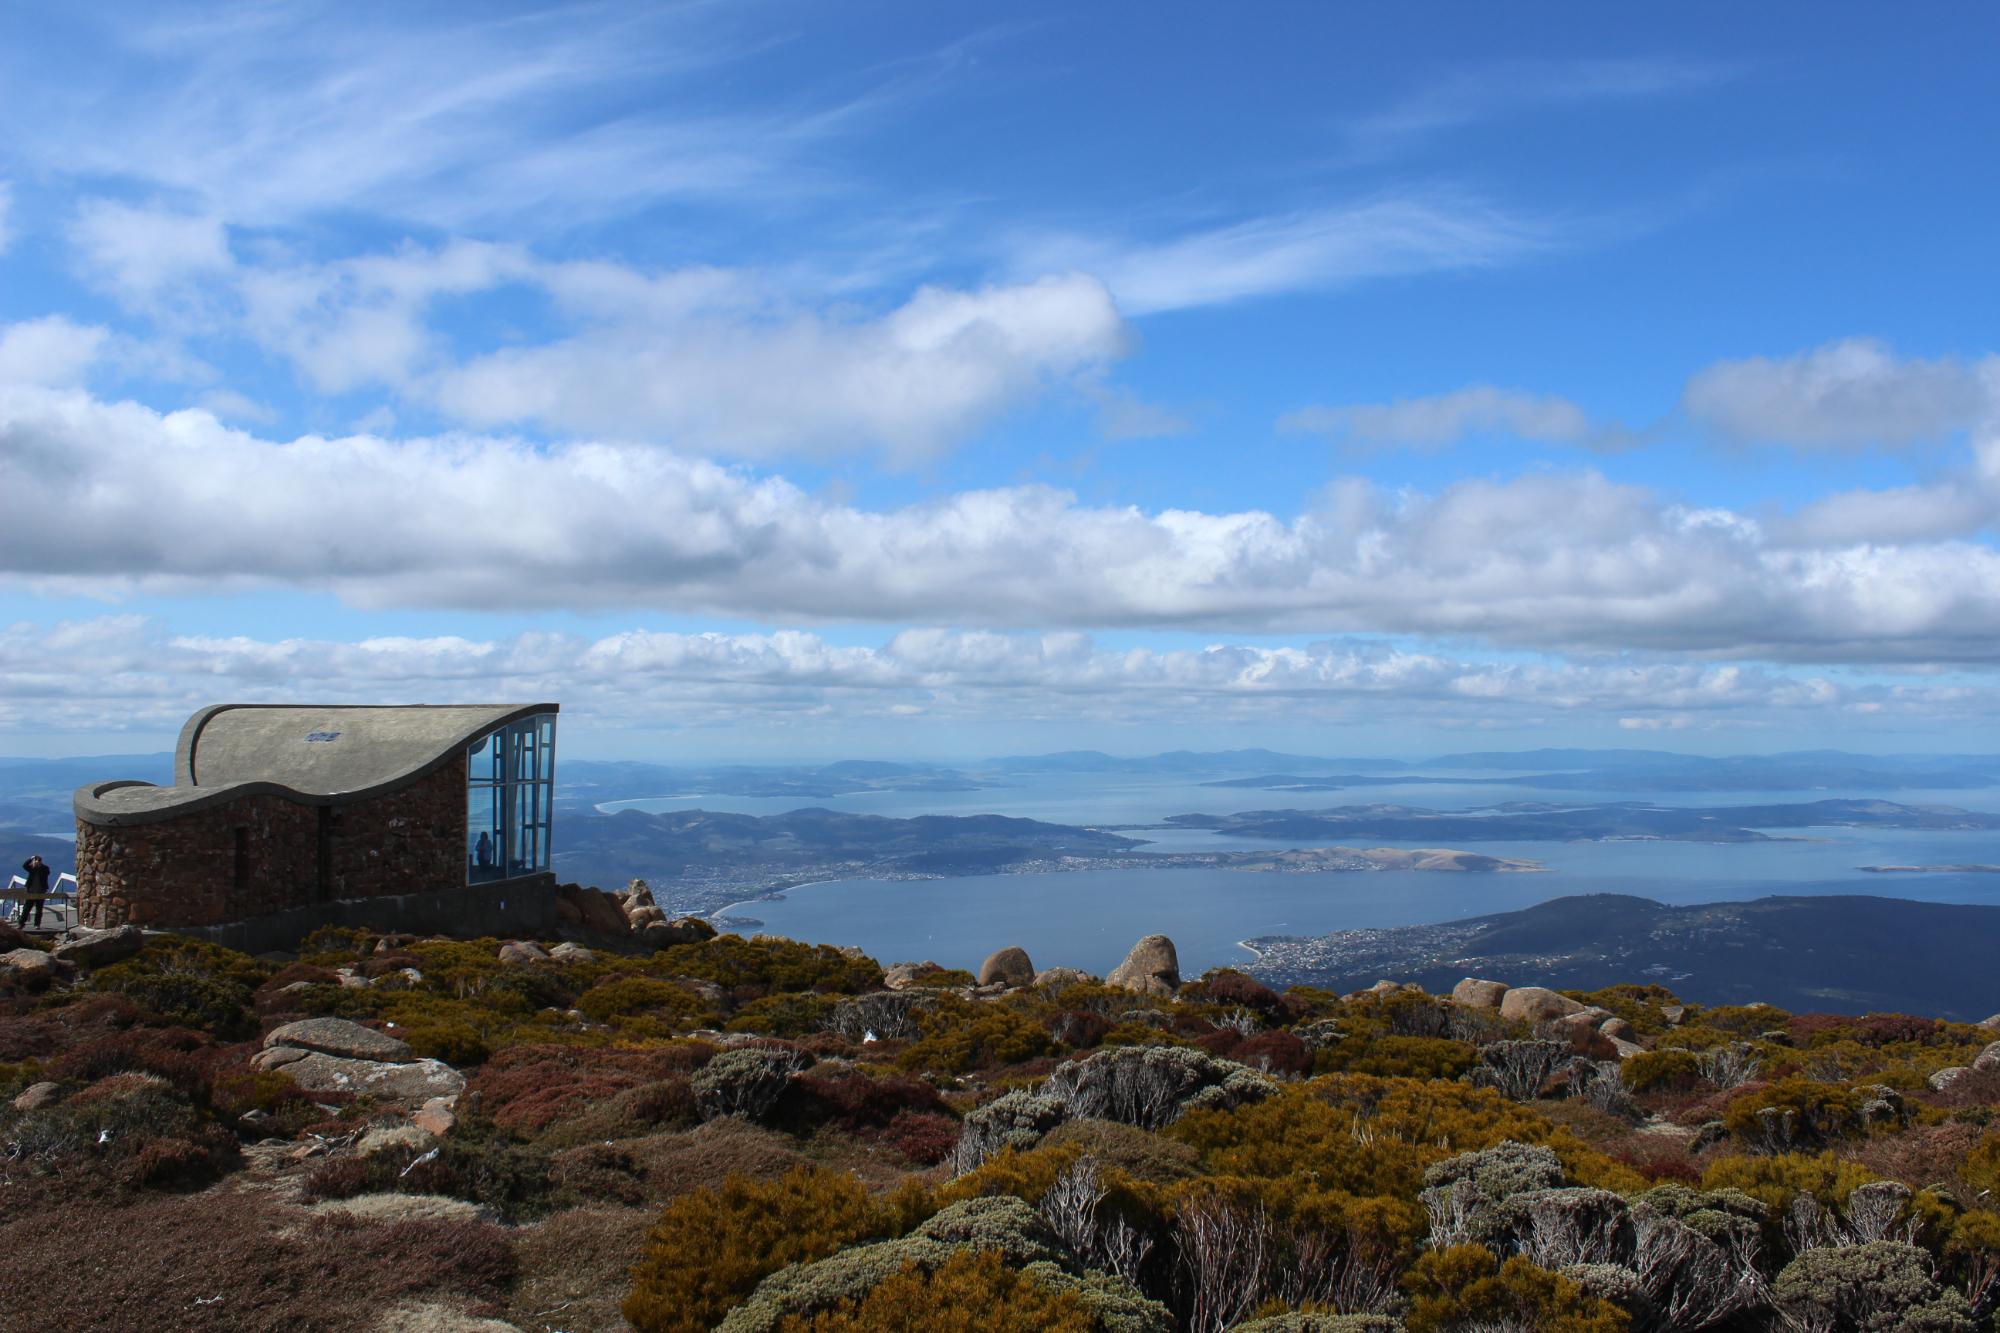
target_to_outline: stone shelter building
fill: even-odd
[[[93,928],[132,924],[204,934],[235,944],[297,937],[318,924],[363,924],[388,929],[495,929],[533,925],[554,908],[555,884],[550,870],[556,703],[522,705],[370,706],[216,705],[193,714],[180,733],[171,787],[127,780],[91,784],[76,791],[78,915]]]

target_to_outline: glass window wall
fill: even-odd
[[[485,882],[546,871],[550,867],[554,764],[555,715],[542,714],[508,725],[476,741],[468,750],[467,882]]]

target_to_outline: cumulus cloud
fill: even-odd
[[[650,438],[747,457],[814,454],[872,443],[905,462],[934,453],[1043,387],[1107,365],[1123,348],[1123,325],[1103,285],[1088,276],[1068,275],[966,292],[926,286],[901,305],[875,318],[845,319],[805,312],[754,322],[693,321],[670,326],[609,325],[561,342],[491,353],[439,372],[431,388],[435,401],[455,418],[481,427],[527,422],[560,432]]]
[[[1898,358],[1887,345],[1873,339],[1848,338],[1786,358],[1757,357],[1717,363],[1691,377],[1682,396],[1682,407],[1695,420],[1731,440],[1810,447],[1900,446],[1939,439],[1993,418],[2000,395],[2000,357],[1989,355],[1978,360]]]
[[[1541,443],[1584,444],[1606,436],[1575,403],[1560,397],[1478,385],[1439,395],[1399,399],[1388,403],[1306,407],[1282,416],[1277,423],[1279,431],[1321,434],[1339,441],[1366,446],[1396,446],[1427,450],[1448,447],[1471,435],[1498,432]]]
[[[102,327],[77,324],[59,315],[0,325],[0,384],[64,386],[80,382],[101,353],[109,335]]]
[[[868,509],[809,494],[783,480],[651,448],[589,443],[548,447],[480,436],[264,440],[196,411],[162,415],[135,404],[103,404],[80,392],[0,389],[0,486],[62,512],[69,539],[58,547],[0,530],[0,571],[34,587],[95,592],[271,584],[332,591],[360,606],[636,607],[794,622],[941,623],[1072,628],[1134,626],[1454,635],[1546,649],[1607,648],[1811,661],[1993,663],[2000,640],[2000,552],[1968,542],[1786,544],[1742,514],[1680,507],[1589,472],[1461,482],[1432,494],[1383,491],[1356,480],[1332,487],[1297,515],[1095,506],[1045,485],[966,491],[895,509]]]
[[[872,646],[837,645],[813,633],[689,634],[634,630],[595,639],[536,632],[491,641],[455,637],[376,637],[353,642],[175,634],[140,616],[107,616],[91,620],[0,628],[0,729],[101,731],[108,715],[135,729],[163,729],[219,695],[250,702],[311,697],[332,702],[559,697],[572,724],[598,728],[744,725],[802,716],[854,723],[874,719],[1080,721],[1158,725],[1203,719],[1362,721],[1384,709],[1450,726],[1550,717],[1597,719],[1629,729],[1765,725],[1789,712],[1895,718],[1991,715],[1994,692],[1956,686],[1850,682],[1746,666],[1627,662],[1521,663],[1417,652],[1378,642],[1327,639],[1282,646],[1222,644],[1190,649],[1106,648],[1085,635],[908,629]],[[88,661],[86,673],[59,664]]]

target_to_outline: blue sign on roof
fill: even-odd
[[[336,740],[341,733],[337,731],[315,731],[307,734],[305,738],[306,742],[330,742]]]

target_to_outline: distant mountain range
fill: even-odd
[[[1952,905],[1865,896],[1768,897],[1752,901],[1675,907],[1623,895],[1585,895],[1557,899],[1523,910],[1428,926],[1347,931],[1324,937],[1265,937],[1248,942],[1263,955],[1250,970],[1270,982],[1351,990],[1387,978],[1443,992],[1467,975],[1522,985],[1589,989],[1625,982],[1658,982],[1685,999],[1709,1004],[1763,1001],[1796,1012],[1912,1012],[1976,1022],[2000,1010],[2000,907]]]
[[[1515,801],[1466,812],[1377,804],[1310,810],[1255,810],[1222,815],[1186,814],[1168,817],[1167,826],[1209,830],[1223,836],[1296,839],[1311,842],[1375,839],[1433,844],[1473,841],[1594,841],[1612,839],[1652,839],[1706,843],[1770,841],[1762,829],[1853,827],[1970,831],[2000,829],[2000,815],[1940,805],[1913,806],[1878,800],[1830,800],[1813,802],[1747,806],[1671,807],[1635,802],[1575,806]]]

